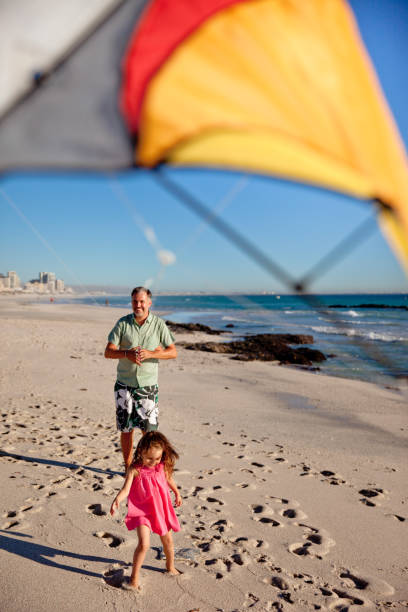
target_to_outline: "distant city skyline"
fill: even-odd
[[[6,275],[0,272],[0,292],[16,291],[40,293],[62,293],[67,290],[71,291],[71,289],[66,288],[63,280],[55,277],[57,275],[53,272],[39,272],[38,277],[27,281],[22,281],[17,272],[13,270],[9,270]]]

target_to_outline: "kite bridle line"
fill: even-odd
[[[366,240],[375,232],[376,228],[373,217],[371,216],[364,220],[347,236],[343,239],[315,264],[297,283],[296,287],[297,293],[303,293],[314,281],[346,256],[354,246]]]
[[[216,212],[208,209],[205,205],[178,183],[169,178],[168,174],[163,172],[161,166],[158,166],[153,169],[153,175],[165,189],[191,210],[205,222],[217,230],[221,235],[225,237],[248,255],[262,267],[273,276],[289,287],[294,287],[294,279],[278,264],[265,254],[258,248],[218,216]]]
[[[287,288],[295,293],[307,304],[327,319],[339,330],[348,330],[352,331],[352,327],[343,321],[313,294],[307,292],[309,283],[316,280],[317,275],[327,271],[336,262],[344,258],[346,249],[350,252],[351,248],[356,248],[373,233],[375,228],[372,217],[363,221],[352,233],[344,239],[317,263],[302,279],[296,280],[283,268],[226,222],[220,218],[197,198],[178,183],[170,178],[168,173],[164,172],[161,164],[153,168],[153,175],[161,186],[181,203],[200,217],[238,248],[241,252],[245,253],[272,276],[282,282]],[[407,377],[400,374],[392,361],[374,346],[360,338],[354,336],[352,342],[362,350],[368,358],[374,361],[383,368],[388,376],[398,379]],[[391,207],[374,198],[373,203],[379,203],[388,209]],[[361,242],[357,245],[357,239]]]
[[[319,276],[325,273],[325,271],[334,265],[337,261],[341,261],[350,251],[355,245],[361,243],[369,238],[374,232],[376,228],[373,217],[371,216],[362,222],[347,236],[342,240],[331,250],[316,263],[303,277],[299,283],[299,292],[302,292],[302,287],[309,285]],[[395,215],[397,211],[389,204],[379,198],[374,198],[370,201],[378,211],[382,210]]]

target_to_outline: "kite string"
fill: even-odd
[[[85,294],[93,301],[95,305],[100,305],[88,291],[82,282],[77,276],[74,271],[71,270],[65,262],[45,238],[21,210],[15,201],[4,189],[0,187],[0,194],[7,203],[30,229],[47,250],[56,258],[76,284],[80,286]]]
[[[135,208],[134,204],[115,175],[111,174],[106,174],[111,190],[117,200],[126,208],[135,224],[139,229],[154,250],[156,257],[160,264],[159,270],[155,277],[151,278],[145,279],[143,285],[150,288],[162,279],[166,267],[175,263],[176,257],[172,251],[163,249],[161,244],[153,227],[147,223],[143,217]]]

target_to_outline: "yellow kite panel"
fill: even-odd
[[[392,208],[384,223],[400,255],[408,245],[408,172],[404,149],[359,36],[352,13],[344,0],[256,0],[239,3],[218,13],[200,27],[177,48],[151,81],[143,103],[138,156],[138,162],[150,167],[163,160],[178,163],[239,167],[313,183],[369,199],[378,197]]]

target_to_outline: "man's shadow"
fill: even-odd
[[[46,459],[12,453],[0,450],[0,457],[9,457],[19,461],[24,461],[30,463],[46,464],[47,465],[66,468],[73,471],[81,469],[100,474],[107,474],[111,476],[119,475],[124,477],[124,472],[120,472],[112,470],[93,467],[76,463],[64,462],[51,459]]]
[[[62,569],[83,575],[101,578],[101,573],[92,572],[87,570],[52,560],[61,556],[62,559],[76,559],[86,561],[107,563],[118,563],[117,559],[89,555],[85,555],[62,550],[20,539],[2,534],[9,533],[0,529],[0,548],[8,552],[41,564],[48,566]],[[23,533],[13,532],[13,535],[20,536],[26,538],[33,537]]]

